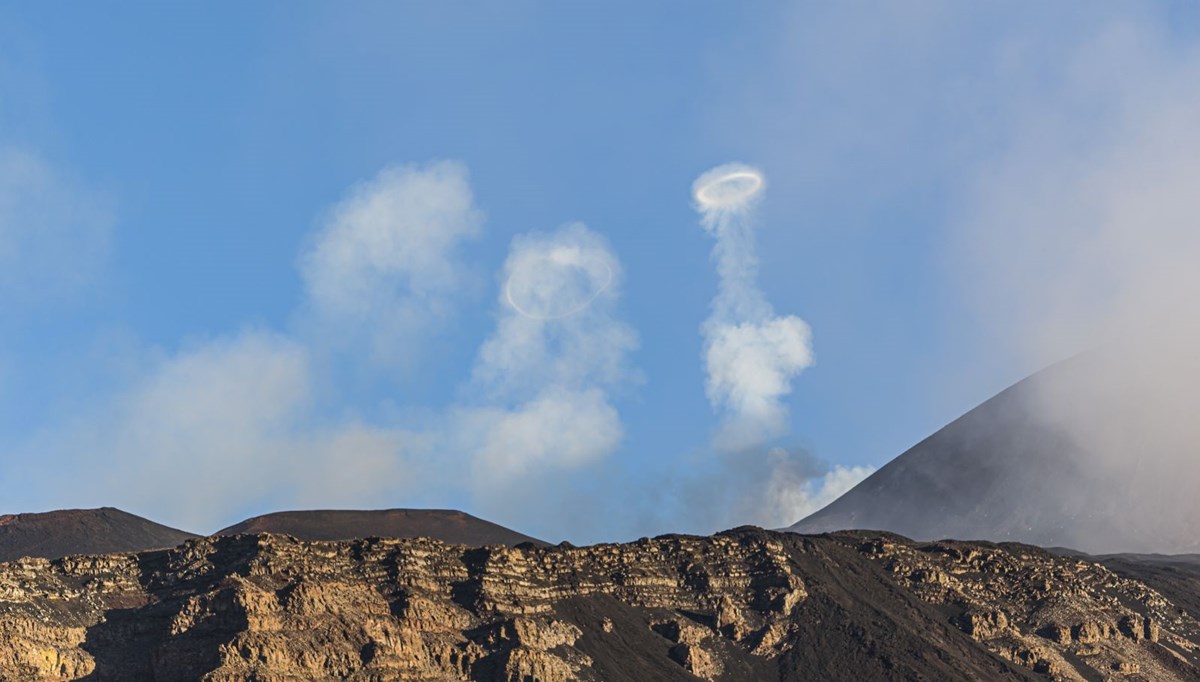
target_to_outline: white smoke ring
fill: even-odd
[[[765,187],[765,179],[762,172],[748,165],[737,163],[731,163],[716,167],[704,173],[693,184],[693,198],[702,210],[724,210],[740,208],[748,205]]]
[[[537,267],[537,262],[546,263],[556,267],[570,266],[590,275],[592,271],[584,265],[593,263],[599,265],[603,272],[600,284],[591,288],[590,294],[560,312],[548,313],[536,310],[530,304],[523,305],[518,301],[521,297],[513,295],[513,282],[523,274],[520,270],[510,275],[505,284],[504,297],[507,303],[519,314],[533,320],[554,320],[567,318],[586,310],[605,291],[610,287],[614,278],[613,268],[607,259],[595,255],[580,257],[576,251],[556,249],[547,254],[540,254],[534,257],[528,262],[522,264],[522,269]]]

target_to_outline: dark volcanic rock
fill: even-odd
[[[113,508],[106,507],[97,509],[61,510],[43,513],[30,513],[0,516],[0,561],[11,561],[24,556],[54,559],[73,554],[96,554],[122,552],[132,552],[173,547],[196,535],[158,524],[144,518]]]
[[[1125,554],[1095,557],[1091,559],[1100,563],[1119,576],[1140,581],[1155,589],[1177,606],[1192,614],[1200,614],[1200,555],[1195,554],[1174,556]]]
[[[1145,680],[1197,679],[1200,623],[1146,584],[1116,576],[1099,564],[1026,546],[957,542],[918,543],[890,535],[856,532],[814,537],[741,528],[712,537],[666,536],[619,545],[470,548],[422,538],[309,543],[277,534],[202,538],[167,551],[0,563],[0,680],[308,680],[630,680],[951,680],[1106,679],[1115,671]]]
[[[371,537],[413,538],[426,537],[449,543],[476,546],[499,544],[512,546],[525,542],[546,544],[539,540],[462,512],[453,510],[392,509],[388,510],[323,510],[278,512],[251,518],[219,531],[215,535],[222,536],[249,533],[271,533],[286,534],[304,540],[348,540]]]
[[[1185,391],[1158,377],[1123,376],[1110,371],[1104,354],[1091,354],[1060,363],[1017,383],[906,451],[832,503],[786,529],[803,534],[869,528],[925,539],[954,538],[1021,542],[1043,546],[1069,547],[1091,553],[1130,552],[1193,552],[1200,548],[1200,486],[1194,449],[1200,438],[1200,422],[1187,405],[1178,404]]]

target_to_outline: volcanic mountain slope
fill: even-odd
[[[1118,552],[1194,552],[1200,549],[1200,502],[1196,450],[1200,445],[1200,422],[1177,396],[1195,393],[1149,387],[1145,376],[1122,376],[1107,368],[1104,355],[1092,354],[1057,364],[1012,386],[908,450],[830,504],[787,529],[801,534],[869,528],[925,539],[952,538],[1024,542],[1037,545],[1069,547],[1094,554]]]
[[[114,508],[105,507],[97,509],[76,509],[0,516],[0,561],[10,561],[26,556],[54,559],[73,554],[91,554],[138,551],[174,547],[196,535],[158,524],[149,520]]]
[[[168,551],[0,563],[0,680],[540,680],[782,680],[969,679],[986,680],[1200,679],[1200,622],[1146,584],[1116,576],[1099,564],[1026,546],[959,542],[916,543],[893,535],[856,532],[813,537],[743,528],[710,537],[666,536],[619,545],[468,548],[423,538],[309,542],[275,534],[201,538]]]
[[[1155,589],[1179,607],[1192,614],[1200,614],[1200,555],[1151,555],[1119,554],[1092,558],[1121,577],[1140,581]]]
[[[460,511],[450,510],[392,509],[388,510],[323,510],[278,512],[251,518],[219,531],[214,535],[223,536],[250,533],[271,533],[286,534],[304,540],[348,540],[371,537],[409,538],[426,537],[449,543],[476,546],[499,544],[512,546],[525,542],[540,544],[544,542]]]

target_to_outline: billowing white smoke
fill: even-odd
[[[196,342],[173,352],[141,347],[120,389],[88,401],[97,406],[33,440],[24,459],[34,463],[27,475],[42,478],[49,475],[36,467],[70,468],[79,487],[57,486],[44,505],[117,504],[181,526],[212,530],[234,518],[240,503],[257,512],[268,506],[383,506],[439,480],[442,470],[432,458],[430,442],[442,440],[441,435],[408,430],[396,423],[370,424],[348,409],[327,415],[318,403],[322,350],[366,350],[344,355],[343,361],[389,366],[409,361],[421,331],[449,314],[466,270],[457,254],[460,244],[480,231],[481,213],[474,205],[465,167],[452,161],[419,166],[391,166],[353,189],[331,211],[300,261],[307,295],[302,305],[304,326],[294,335],[253,329]],[[159,482],[186,475],[188,486],[162,486]]]
[[[719,452],[712,468],[683,483],[681,499],[698,521],[719,528],[734,523],[751,523],[768,527],[781,527],[822,507],[872,472],[866,467],[830,467],[806,452],[767,445],[787,433],[789,416],[784,400],[791,391],[792,380],[813,362],[810,326],[796,315],[777,315],[758,287],[753,216],[765,185],[764,174],[751,166],[735,163],[714,167],[693,183],[693,197],[704,228],[716,241],[712,256],[720,279],[709,317],[702,326],[707,398],[722,421],[713,443]]]
[[[770,528],[777,528],[789,525],[819,510],[835,500],[875,471],[871,466],[849,466],[837,465],[816,474],[808,468],[797,465],[797,455],[782,448],[772,448],[768,453],[767,459],[770,469],[765,492],[759,499],[758,507],[748,518],[754,523]]]
[[[1050,373],[1034,385],[1028,408],[1042,421],[1064,431],[1075,447],[1069,451],[1088,478],[1056,492],[1068,503],[1109,524],[1104,534],[1082,539],[1089,551],[1197,551],[1196,526],[1200,518],[1200,419],[1200,358],[1200,230],[1196,219],[1200,212],[1200,128],[1200,49],[1177,42],[1173,26],[1140,20],[1109,21],[1102,30],[1065,44],[1066,58],[1057,63],[1040,60],[1026,66],[1052,88],[1012,101],[1014,129],[1001,157],[987,160],[957,232],[966,266],[960,274],[965,289],[974,293],[997,337],[1010,341],[1035,367],[1086,351],[1084,356]],[[1109,544],[1109,537],[1140,538],[1143,546]]]
[[[813,363],[810,328],[801,318],[790,315],[778,317],[756,284],[757,268],[752,215],[765,184],[762,173],[751,167],[737,163],[719,166],[701,175],[693,184],[693,195],[705,229],[717,240],[712,254],[719,275],[718,293],[712,302],[711,315],[703,325],[707,397],[724,420],[715,442],[722,450],[737,450],[754,447],[782,435],[787,429],[788,413],[783,400],[791,391],[791,379]]]
[[[798,318],[776,316],[754,285],[753,241],[747,217],[762,176],[746,176],[745,197],[731,180],[699,188],[706,226],[714,235],[722,285],[705,328],[709,395],[724,417],[724,452],[650,482],[630,482],[625,472],[601,466],[623,441],[624,429],[613,399],[641,380],[631,361],[638,335],[615,314],[623,276],[621,264],[603,237],[580,224],[514,237],[497,284],[496,327],[480,346],[471,373],[450,405],[403,408],[367,419],[348,408],[331,414],[322,402],[330,342],[350,344],[339,350],[366,350],[369,365],[394,364],[418,341],[407,326],[427,327],[449,314],[469,272],[458,251],[481,227],[464,168],[453,162],[388,168],[355,188],[329,213],[300,262],[306,290],[299,328],[287,333],[256,328],[193,341],[174,351],[135,348],[120,387],[89,400],[90,408],[30,441],[22,457],[29,480],[47,480],[57,468],[79,474],[44,498],[43,506],[118,504],[183,527],[212,530],[241,516],[271,508],[415,504],[467,498],[478,512],[541,533],[631,533],[681,528],[707,532],[742,523],[781,526],[840,491],[842,474],[799,451],[742,447],[779,434],[787,423],[782,401],[795,374],[811,362],[807,326]],[[192,484],[182,487],[154,483],[183,475]],[[344,353],[336,362],[361,362],[361,353]],[[678,511],[662,512],[664,497],[677,501]]]
[[[120,505],[184,527],[214,530],[244,511],[262,510],[258,505],[383,505],[396,494],[411,493],[417,482],[399,467],[410,439],[401,431],[371,426],[351,417],[326,423],[315,410],[314,375],[309,349],[291,337],[260,330],[248,330],[214,339],[169,354],[142,348],[149,360],[128,379],[128,386],[110,395],[93,410],[36,438],[21,458],[22,476],[49,478],[62,469],[74,472],[45,494],[46,507]],[[165,485],[169,481],[186,481],[186,485]]]
[[[562,500],[550,495],[525,495],[532,480],[542,485],[600,461],[620,444],[624,428],[608,393],[638,379],[628,362],[638,336],[612,313],[620,288],[621,266],[603,238],[580,224],[514,237],[502,274],[496,328],[483,344],[460,399],[445,407],[415,407],[419,420],[396,414],[369,422],[348,409],[329,415],[319,401],[327,342],[336,338],[371,351],[369,362],[392,364],[418,340],[405,326],[428,326],[447,314],[469,271],[458,255],[460,244],[478,233],[480,220],[462,164],[443,162],[422,167],[390,167],[356,188],[333,209],[301,261],[307,295],[302,328],[291,334],[254,329],[197,341],[175,351],[138,347],[121,386],[88,402],[95,406],[27,442],[16,477],[49,481],[54,470],[69,469],[78,475],[44,495],[43,507],[114,503],[182,527],[213,530],[243,514],[271,508],[327,506],[385,506],[414,502],[422,489],[437,490],[434,501],[464,493],[498,520],[517,520]],[[190,482],[184,487],[157,484],[181,476]],[[359,354],[347,353],[340,361],[358,361]]]
[[[716,530],[747,524],[768,528],[785,527],[827,505],[873,472],[872,467],[831,465],[802,449],[777,446],[765,446],[735,452],[721,453],[703,466],[679,467],[683,471],[669,482],[655,482],[653,492],[648,494],[656,506],[668,506],[666,514],[656,510],[663,517],[662,526],[683,532],[711,533]],[[663,505],[663,497],[669,498],[669,505]]]
[[[635,332],[613,316],[612,309],[619,292],[620,265],[602,237],[580,224],[571,224],[551,233],[522,234],[514,239],[503,271],[498,327],[480,349],[473,376],[473,388],[493,403],[515,407],[480,407],[461,411],[461,433],[471,440],[466,449],[475,454],[476,481],[488,488],[522,477],[534,470],[573,468],[591,463],[616,449],[623,435],[619,415],[609,402],[607,391],[637,378],[628,365],[628,354],[638,345]]]
[[[415,360],[413,352],[426,332],[451,314],[453,297],[462,287],[465,269],[457,253],[461,244],[480,235],[483,217],[473,201],[466,166],[455,161],[441,161],[422,167],[411,165],[388,167],[355,188],[333,208],[300,263],[317,341],[341,350],[365,350],[367,358],[380,367],[397,367]]]

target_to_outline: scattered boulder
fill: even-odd
[[[680,643],[670,649],[669,656],[681,665],[691,674],[704,680],[713,680],[722,673],[722,668],[718,660],[702,648],[698,644]]]

